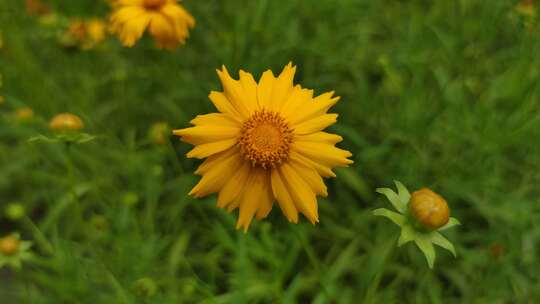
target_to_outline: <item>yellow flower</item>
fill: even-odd
[[[104,21],[99,19],[91,19],[86,22],[86,30],[88,37],[91,41],[95,43],[99,43],[103,41],[105,39],[106,33],[106,26]]]
[[[449,220],[450,212],[448,205],[445,199],[438,194],[427,188],[424,188],[412,193],[410,205],[411,212],[416,220],[428,229],[435,230],[447,224]]]
[[[20,240],[16,237],[13,235],[9,235],[0,239],[0,253],[6,256],[11,256],[15,255],[18,251],[19,250]]]
[[[17,109],[15,112],[15,116],[17,120],[22,121],[31,120],[29,119],[33,118],[34,114],[33,110],[29,107],[24,107]]]
[[[240,80],[232,79],[225,67],[217,72],[225,92],[211,92],[209,98],[220,113],[200,115],[191,121],[193,127],[173,131],[174,135],[181,136],[182,140],[196,146],[186,155],[191,158],[206,159],[195,173],[203,177],[189,194],[200,197],[219,192],[216,206],[230,210],[240,209],[236,228],[247,230],[254,216],[260,220],[268,215],[275,199],[289,221],[297,224],[299,211],[313,224],[319,221],[316,195],[327,196],[327,189],[321,177],[336,177],[331,168],[347,166],[353,162],[346,158],[351,156],[350,152],[337,148],[333,145],[343,140],[341,136],[324,132],[325,128],[335,123],[338,115],[326,113],[339,99],[330,92],[313,98],[313,90],[304,89],[299,85],[293,86],[293,80],[296,69],[290,62],[276,78],[270,70],[265,71],[257,84],[251,74],[240,70]]]
[[[67,131],[76,131],[80,130],[84,128],[84,124],[79,116],[69,113],[63,113],[57,115],[53,117],[49,123],[49,128],[56,131],[66,132]]]
[[[118,0],[114,2],[115,10],[111,17],[111,30],[118,35],[124,46],[129,47],[133,46],[137,40],[141,37],[147,28],[159,47],[172,49],[184,43],[189,34],[189,29],[195,26],[195,20],[182,6],[176,3],[176,0]]]

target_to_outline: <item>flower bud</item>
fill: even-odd
[[[84,128],[84,124],[79,116],[69,113],[63,113],[59,114],[52,118],[49,124],[49,128],[55,131],[59,131],[63,132],[70,131],[76,131],[80,130]]]
[[[163,145],[167,143],[170,132],[171,132],[169,127],[166,123],[160,122],[153,124],[150,129],[148,135],[151,140],[156,144],[159,145]]]
[[[19,220],[20,219],[25,216],[25,209],[23,205],[19,203],[15,202],[8,204],[8,205],[5,210],[5,214],[7,218],[13,221]]]
[[[1,238],[0,239],[0,254],[4,255],[5,256],[12,256],[16,254],[18,252],[20,243],[19,239],[16,236],[12,235],[11,235]]]
[[[144,277],[136,281],[134,287],[134,292],[137,296],[141,297],[146,298],[152,297],[157,291],[157,286],[154,280],[148,277]]]
[[[412,193],[410,204],[410,211],[416,220],[425,227],[431,230],[435,230],[447,224],[449,220],[450,211],[447,203],[444,198],[426,187]]]

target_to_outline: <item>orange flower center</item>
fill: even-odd
[[[266,168],[274,167],[288,158],[291,144],[293,139],[293,133],[287,122],[277,113],[264,110],[257,111],[244,123],[240,132],[239,144],[244,157],[253,164]]]
[[[168,0],[144,0],[144,4],[143,4],[146,9],[152,10],[156,10],[162,7],[167,1]]]

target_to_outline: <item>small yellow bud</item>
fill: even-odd
[[[448,205],[444,198],[426,187],[412,193],[410,204],[410,208],[411,212],[417,221],[427,228],[433,230],[437,229],[448,223],[450,212]]]
[[[148,134],[150,138],[155,144],[159,145],[163,145],[167,143],[169,134],[170,134],[170,129],[169,127],[166,123],[160,122],[153,124],[150,129]]]
[[[18,252],[20,243],[19,239],[16,236],[12,235],[11,235],[1,238],[0,239],[0,254],[2,254],[6,256],[12,256],[16,254]]]
[[[31,119],[34,115],[34,113],[32,109],[28,107],[24,107],[17,109],[15,112],[15,116],[19,121],[23,121]]]
[[[63,132],[68,131],[76,131],[80,130],[84,128],[84,124],[79,116],[73,114],[67,113],[59,114],[52,118],[49,124],[49,128],[55,131],[59,131]]]

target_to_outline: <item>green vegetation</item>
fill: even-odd
[[[34,256],[19,271],[6,267],[0,270],[0,303],[33,303],[371,303],[540,303],[540,44],[540,23],[533,17],[520,14],[515,10],[516,1],[459,0],[455,1],[281,0],[182,1],[198,22],[185,46],[171,52],[156,49],[148,36],[131,49],[123,48],[114,36],[90,51],[64,47],[59,43],[66,17],[107,17],[109,5],[95,0],[47,1],[58,17],[56,25],[25,13],[23,0],[0,0],[0,30],[4,39],[0,55],[3,103],[0,108],[0,236],[19,231],[22,240],[32,240]],[[193,116],[214,111],[207,94],[221,89],[215,70],[223,64],[235,75],[240,67],[259,76],[267,67],[277,72],[290,60],[299,66],[295,81],[319,94],[333,89],[342,99],[334,108],[340,119],[330,130],[346,138],[339,146],[353,152],[354,166],[337,172],[338,178],[327,181],[330,197],[319,200],[320,224],[314,226],[304,219],[297,225],[290,225],[276,206],[267,220],[253,222],[247,235],[233,228],[237,215],[215,208],[215,196],[195,200],[186,195],[198,179],[192,173],[200,162],[183,156],[191,147],[171,137],[170,144],[155,145],[148,134],[154,123],[165,122],[172,128],[186,127]],[[458,258],[438,247],[435,268],[430,271],[421,252],[411,243],[394,252],[399,227],[371,213],[375,209],[389,206],[385,198],[374,191],[378,187],[392,187],[393,180],[401,180],[412,191],[426,186],[443,195],[461,225],[444,233],[455,246]],[[69,145],[28,140],[40,134],[51,137],[47,121],[61,111],[80,115],[94,141]],[[34,118],[17,120],[12,112],[24,105],[33,108]]]

